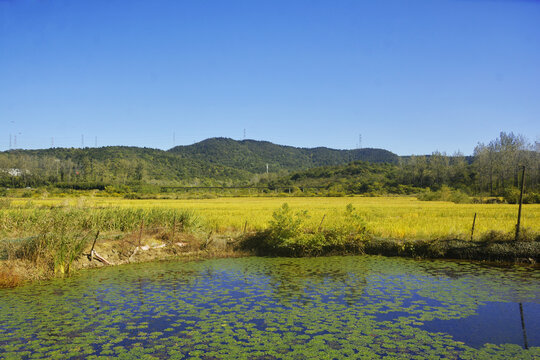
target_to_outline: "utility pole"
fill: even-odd
[[[84,148],[84,136],[82,133],[81,138],[81,148]]]
[[[9,137],[9,149],[13,148],[12,147],[12,135],[10,132]]]
[[[267,162],[266,167],[266,172],[268,175],[269,169],[269,165]]]

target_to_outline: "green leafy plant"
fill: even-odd
[[[339,220],[330,218],[328,226],[323,226],[324,217],[318,228],[314,229],[307,226],[306,221],[309,217],[308,211],[293,211],[286,203],[273,213],[267,229],[246,237],[241,242],[242,248],[254,250],[261,254],[272,255],[301,256],[314,256],[332,253],[363,253],[363,242],[370,237],[363,218],[350,203],[345,210],[345,216]]]
[[[308,216],[307,211],[293,212],[287,203],[284,203],[280,208],[274,212],[270,221],[269,226],[273,246],[277,248],[289,244],[303,235],[303,225],[305,220]]]

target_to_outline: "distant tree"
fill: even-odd
[[[429,169],[431,173],[434,177],[434,183],[439,187],[445,184],[448,176],[449,164],[449,159],[446,153],[442,153],[438,151],[432,153],[429,159],[428,169]]]
[[[465,157],[463,153],[459,152],[454,153],[450,159],[449,174],[449,184],[459,187],[466,187],[470,185],[471,179],[470,168]]]
[[[519,170],[523,166],[529,167],[532,172],[529,176],[531,184],[537,181],[538,174],[535,170],[538,159],[538,154],[522,135],[515,135],[511,132],[509,133],[501,132],[499,137],[486,145],[479,143],[475,149],[474,154],[474,167],[476,174],[477,187],[481,190],[489,189],[490,194],[501,194],[506,191],[509,187],[518,187]]]

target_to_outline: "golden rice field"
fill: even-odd
[[[248,229],[261,229],[266,227],[274,211],[286,202],[294,210],[307,210],[310,216],[308,220],[314,228],[319,226],[324,216],[324,226],[331,225],[331,221],[341,221],[347,204],[352,204],[365,219],[369,228],[379,237],[419,239],[424,238],[441,238],[451,236],[469,238],[474,214],[477,213],[475,238],[490,230],[511,231],[515,228],[518,209],[517,205],[499,204],[456,204],[448,202],[424,202],[412,197],[342,197],[338,198],[322,197],[295,197],[279,198],[265,197],[180,200],[165,199],[161,200],[133,200],[113,198],[88,197],[84,198],[32,199],[32,205],[68,205],[91,208],[104,207],[127,207],[147,209],[155,207],[164,208],[190,209],[203,218],[210,228],[220,231],[242,230],[246,224]],[[522,215],[522,226],[540,233],[540,205],[524,205]],[[29,199],[14,199],[13,205],[24,205]]]

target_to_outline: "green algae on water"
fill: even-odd
[[[123,358],[160,359],[300,359],[383,358],[409,359],[438,358],[471,359],[481,358],[500,359],[510,358],[531,359],[540,357],[540,345],[532,343],[528,350],[516,343],[483,344],[479,348],[458,340],[448,333],[427,331],[424,324],[431,321],[463,319],[477,314],[480,307],[490,302],[540,304],[540,273],[528,267],[504,269],[471,263],[447,261],[427,261],[369,256],[340,256],[323,258],[250,258],[209,260],[200,262],[139,264],[82,272],[73,277],[11,289],[0,290],[0,354],[9,359]],[[540,319],[529,319],[529,327]]]

